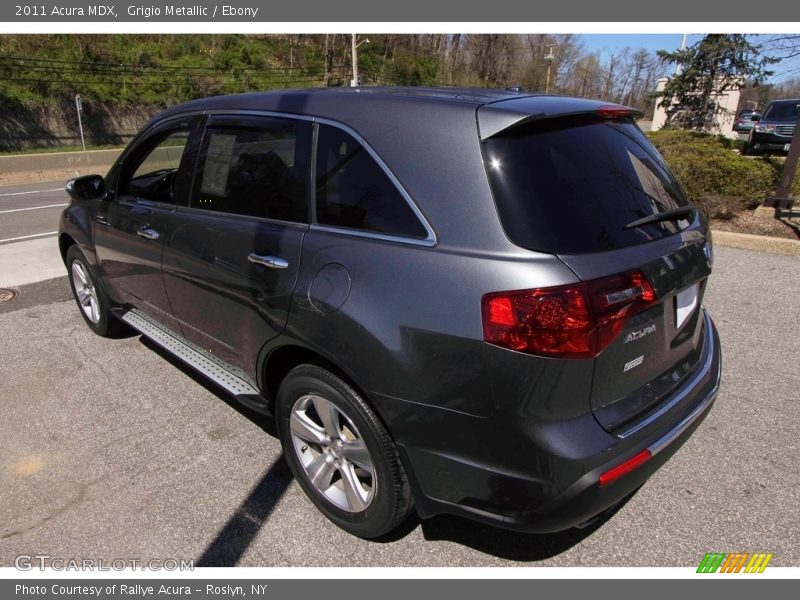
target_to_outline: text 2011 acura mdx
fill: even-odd
[[[415,507],[421,517],[450,512],[511,529],[546,532],[582,524],[635,491],[686,440],[709,410],[720,382],[720,346],[715,326],[701,305],[713,258],[706,222],[632,118],[632,109],[590,100],[490,90],[397,88],[357,88],[246,94],[193,101],[164,111],[146,126],[105,177],[85,176],[67,184],[73,200],[61,218],[59,242],[81,313],[92,330],[104,336],[124,322],[199,371],[251,408],[274,414],[287,462],[309,498],[330,520],[355,535],[374,538],[391,530]]]

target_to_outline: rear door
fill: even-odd
[[[165,247],[163,263],[165,285],[174,314],[180,322],[187,339],[255,379],[258,353],[267,341],[280,333],[286,324],[291,295],[297,279],[303,239],[308,228],[308,200],[312,122],[290,118],[214,115],[209,118],[199,154],[189,207],[180,207],[171,217],[173,224]]]
[[[623,110],[607,111],[601,110],[524,122],[487,138],[483,144],[487,170],[505,231],[516,244],[530,249],[555,254],[585,282],[605,281],[587,286],[599,331],[606,315],[621,315],[621,327],[605,329],[612,332],[595,358],[591,403],[596,419],[609,431],[623,431],[660,405],[698,366],[703,349],[701,306],[710,267],[705,224],[699,211],[692,209],[682,189],[656,150]],[[664,213],[677,215],[663,219]]]

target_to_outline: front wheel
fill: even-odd
[[[76,245],[71,245],[66,254],[66,262],[70,284],[75,300],[87,325],[97,334],[105,337],[113,335],[122,329],[122,323],[115,318],[111,313],[108,300],[101,288],[97,286],[87,261]]]
[[[295,477],[308,497],[327,518],[349,533],[364,538],[374,538],[388,533],[407,517],[412,505],[409,486],[395,445],[381,422],[357,392],[342,379],[325,369],[312,365],[300,365],[292,370],[281,383],[276,400],[277,427],[286,459]]]

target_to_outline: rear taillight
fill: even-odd
[[[484,339],[490,343],[522,352],[551,357],[594,357],[610,344],[624,327],[629,318],[657,304],[656,294],[644,274],[638,270],[629,273],[563,286],[526,290],[490,293],[483,296],[482,305]]]

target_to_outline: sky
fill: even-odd
[[[592,52],[599,51],[604,58],[613,52],[628,47],[635,49],[643,48],[652,51],[662,49],[670,51],[678,49],[681,43],[682,33],[672,34],[583,34],[579,36],[587,51]],[[767,80],[776,83],[784,79],[800,75],[800,58],[781,62],[770,67],[775,74]],[[687,47],[701,40],[703,36],[699,34],[689,34],[687,38]]]

